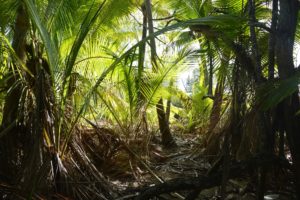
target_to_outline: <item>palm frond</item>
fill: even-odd
[[[260,88],[259,99],[262,109],[267,110],[277,105],[286,98],[290,96],[296,91],[298,90],[298,87],[300,79],[299,80],[300,74],[296,73],[295,75],[288,79],[284,80],[279,80],[272,82],[266,84]]]
[[[40,17],[37,9],[33,1],[31,0],[26,0],[24,1],[31,18],[33,21],[39,32],[44,43],[50,66],[51,74],[53,74],[53,71],[56,67],[58,63],[58,51],[55,46],[52,40],[51,39],[50,35],[42,21]]]

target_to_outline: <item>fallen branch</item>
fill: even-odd
[[[203,176],[191,178],[181,178],[173,179],[164,183],[148,188],[148,189],[140,194],[136,199],[137,200],[143,200],[148,199],[152,197],[157,196],[161,194],[174,192],[177,191],[190,190],[197,189],[201,190],[213,187],[217,185],[220,185],[222,179],[222,175],[223,174],[219,173],[218,174],[210,176]]]
[[[136,198],[136,200],[141,200],[150,199],[151,197],[158,196],[162,194],[175,192],[187,190],[195,190],[199,191],[221,185],[222,179],[222,172],[218,172],[214,174],[199,176],[200,177],[179,178],[173,179],[163,183],[153,186],[149,187],[141,192]],[[270,158],[272,159],[254,158],[249,160],[238,164],[236,164],[229,169],[228,179],[231,179],[239,177],[244,174],[244,172],[262,165],[271,164],[280,164],[286,168],[291,168],[286,162],[281,159],[277,157]]]

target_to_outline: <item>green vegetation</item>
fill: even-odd
[[[296,65],[298,61],[296,51],[299,47],[300,25],[298,21],[299,1],[293,0],[112,0],[0,0],[0,168],[0,199],[195,199],[230,199],[232,184],[238,190],[231,199],[246,199],[245,195],[253,194],[256,199],[264,199],[270,194],[282,200],[284,192],[286,199],[300,199],[300,128],[299,71]],[[183,73],[190,72],[183,89],[179,87]],[[178,174],[174,167],[174,163],[181,170]],[[214,190],[210,196],[205,189]]]

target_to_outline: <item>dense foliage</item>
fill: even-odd
[[[204,189],[218,184],[224,186],[230,178],[232,163],[256,160],[259,164],[252,169],[257,179],[256,195],[259,200],[264,198],[266,181],[271,164],[288,166],[288,171],[292,173],[294,189],[300,199],[300,122],[299,79],[297,50],[300,33],[298,18],[300,3],[296,0],[121,0],[0,0],[0,117],[2,121],[0,131],[0,199],[34,198],[115,199],[120,196],[119,190],[115,189],[105,174],[119,152],[125,150],[128,156],[123,162],[132,168],[132,159],[155,176],[149,164],[152,143],[159,137],[160,144],[167,150],[179,148],[178,140],[192,137],[198,143],[193,147],[192,156],[210,156],[207,162],[213,163],[222,173],[213,181],[207,180],[207,186],[200,186],[201,180],[191,186],[182,188],[194,190],[194,198]],[[151,188],[136,199],[145,199],[159,194],[151,195]],[[173,190],[162,190],[166,193],[179,191],[178,187]],[[224,200],[226,187],[219,192]],[[76,182],[87,182],[76,186]],[[187,199],[193,199],[192,195],[188,195]],[[138,142],[138,148],[133,144]]]

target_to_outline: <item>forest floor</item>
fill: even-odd
[[[126,142],[126,148],[116,144],[119,138],[112,139],[112,130],[106,129],[102,129],[102,135],[110,135],[110,150],[98,146],[98,156],[105,151],[110,151],[106,153],[107,158],[103,160],[102,164],[98,165],[103,173],[120,193],[118,200],[130,199],[134,199],[141,193],[156,185],[159,185],[165,182],[169,183],[171,179],[175,182],[163,187],[173,187],[173,183],[176,185],[176,178],[180,183],[180,178],[189,179],[194,179],[198,177],[202,177],[212,173],[212,168],[218,168],[213,170],[220,171],[223,177],[225,175],[222,171],[224,171],[223,162],[216,162],[218,156],[206,155],[202,153],[203,147],[199,147],[200,138],[194,134],[179,134],[175,135],[177,147],[169,149],[165,149],[161,147],[158,137],[152,137],[152,139],[133,139]],[[227,174],[226,187],[216,184],[211,187],[207,187],[200,192],[195,199],[203,200],[208,199],[220,199],[221,194],[227,200],[233,199],[249,200],[256,199],[257,179],[252,175],[257,173],[255,167],[239,172],[237,176],[233,175],[234,179]],[[267,174],[264,199],[278,199],[287,200],[296,199],[292,183],[292,174],[287,170],[271,166]],[[173,193],[166,192],[155,199],[182,199],[196,191],[188,188],[183,190],[174,189]],[[214,182],[214,180],[208,180],[208,182]],[[101,146],[100,141],[96,143]],[[161,189],[156,191],[161,192]]]
[[[257,174],[263,168],[257,166],[266,166],[267,170],[264,187],[264,199],[291,200],[296,199],[293,184],[293,178],[288,161],[282,162],[278,160],[256,158],[238,162],[233,159],[225,159],[222,149],[218,155],[211,155],[205,151],[205,146],[199,146],[204,142],[203,134],[185,133],[178,131],[173,131],[177,146],[169,149],[162,148],[157,132],[145,135],[127,136],[121,137],[114,127],[103,127],[95,126],[91,128],[82,126],[77,128],[67,157],[63,161],[69,174],[72,178],[70,183],[72,188],[87,194],[85,199],[98,199],[125,200],[134,199],[138,200],[155,199],[174,200],[178,199],[195,200],[211,200],[215,199],[236,200],[255,200],[260,183]],[[14,188],[0,182],[0,198],[18,191]],[[70,199],[65,196],[56,193],[52,199]],[[113,195],[108,198],[100,198],[103,191]],[[92,187],[101,188],[93,191]],[[36,197],[35,199],[50,199]],[[76,181],[72,186],[72,180]],[[96,186],[96,182],[101,184]],[[98,194],[99,198],[94,196]]]

